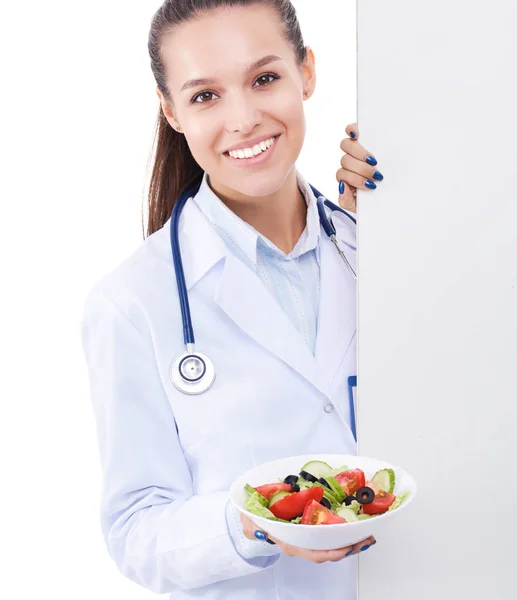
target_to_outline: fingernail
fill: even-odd
[[[375,545],[377,542],[377,540],[375,540],[369,545]]]
[[[339,194],[344,194],[345,190],[345,185],[343,181],[340,181],[339,186]]]
[[[354,140],[356,137],[356,133],[353,131],[352,132],[351,130],[350,135]]]
[[[372,181],[370,180],[366,180],[365,182],[365,186],[370,189],[375,189],[377,188],[376,184]]]
[[[354,549],[351,549],[347,554],[346,552],[345,557],[347,557],[354,553]]]
[[[366,161],[369,165],[373,166],[377,165],[377,161],[374,157],[370,156],[368,156],[366,157]]]
[[[362,551],[360,552],[365,551],[370,548],[371,545],[367,545],[363,546],[360,550]]]
[[[383,180],[383,176],[381,172],[377,171],[375,171],[373,175],[373,178],[377,180]]]

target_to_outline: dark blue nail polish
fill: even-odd
[[[377,180],[381,181],[383,180],[383,176],[381,172],[377,171],[375,171],[373,175],[373,178]]]
[[[345,190],[345,185],[343,181],[340,181],[339,186],[339,194],[344,194]]]
[[[374,157],[370,156],[368,156],[366,157],[366,161],[369,165],[373,166],[377,165],[377,161]]]
[[[362,547],[361,550],[361,551],[365,551],[371,547],[371,545],[366,545]]]
[[[354,549],[352,548],[349,552],[345,554],[345,557],[347,557],[353,554],[354,553]]]
[[[377,188],[376,184],[372,181],[370,180],[366,180],[365,182],[365,186],[370,189],[375,189]]]
[[[350,135],[354,140],[356,137],[356,133],[353,131],[352,132],[351,130]]]

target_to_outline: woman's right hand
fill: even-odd
[[[289,556],[296,556],[316,563],[331,562],[336,562],[348,557],[358,554],[364,548],[366,548],[376,543],[376,539],[372,536],[351,546],[333,550],[308,550],[287,544],[275,538],[264,532],[270,540],[276,543],[281,552]],[[262,531],[252,520],[242,513],[240,515],[244,536],[259,543],[267,543],[258,541],[254,536],[254,532],[258,529]]]

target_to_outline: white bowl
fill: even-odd
[[[403,511],[416,495],[417,485],[413,478],[401,468],[380,460],[353,455],[331,454],[313,454],[290,457],[265,463],[246,472],[233,483],[230,490],[231,501],[240,512],[246,515],[261,529],[273,537],[291,545],[306,549],[323,550],[337,549],[352,545],[372,536],[376,537],[383,529],[385,525],[390,523]],[[398,508],[373,518],[355,522],[334,524],[314,525],[293,524],[270,520],[251,513],[245,508],[245,501],[248,495],[244,488],[246,482],[253,487],[276,482],[291,474],[298,474],[303,466],[311,460],[325,461],[334,469],[346,464],[351,469],[358,468],[364,471],[367,481],[380,469],[393,468],[396,477],[394,493],[400,495],[407,490],[411,494]]]

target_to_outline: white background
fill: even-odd
[[[419,494],[403,519],[360,563],[360,600],[510,600],[517,597],[515,582],[517,522],[515,518],[517,435],[517,214],[515,187],[517,122],[517,9],[514,3],[450,0],[377,2],[360,0],[358,6],[358,116],[362,134],[381,161],[386,178],[373,203],[359,196],[359,366],[358,389],[360,454],[381,457],[407,469],[419,483]]]
[[[135,600],[157,597],[121,575],[107,553],[101,535],[98,512],[100,488],[99,465],[86,369],[80,345],[79,324],[83,300],[92,285],[106,272],[112,269],[142,242],[142,209],[147,178],[147,167],[158,104],[147,52],[147,37],[150,20],[160,2],[91,1],[86,3],[35,0],[2,5],[0,17],[0,51],[3,87],[0,110],[3,226],[0,238],[2,262],[1,337],[2,356],[0,442],[2,473],[2,576],[0,580],[0,597],[10,600],[50,596],[54,600],[93,598]],[[342,153],[339,147],[346,125],[356,120],[356,38],[355,3],[351,0],[327,2],[295,0],[306,42],[316,53],[318,84],[314,96],[305,104],[308,124],[306,142],[298,164],[305,177],[332,200],[338,199],[335,175]],[[375,205],[375,193],[365,192]]]

